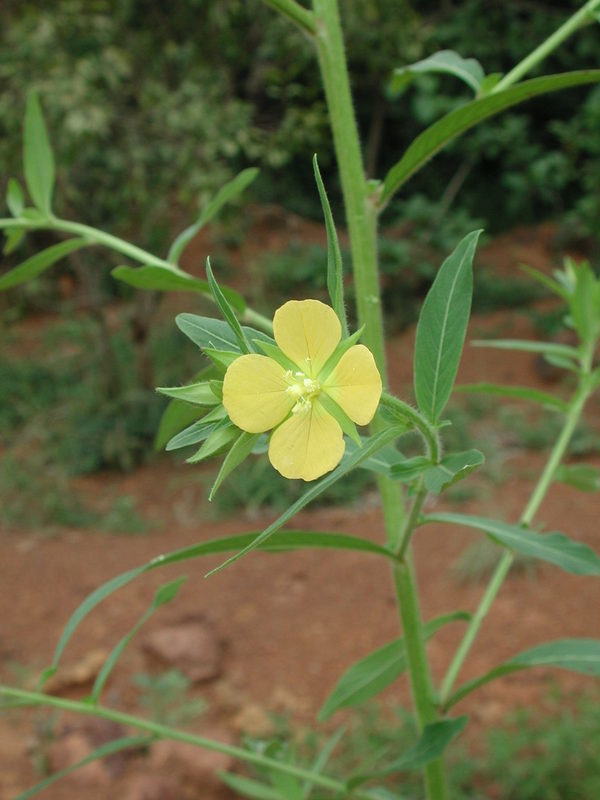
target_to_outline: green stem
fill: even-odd
[[[313,14],[294,0],[262,0],[265,4],[277,11],[299,26],[304,31],[310,34],[314,34],[316,28]]]
[[[404,558],[413,533],[417,526],[428,491],[424,484],[424,479],[421,478],[409,513],[407,517],[401,533],[397,554],[400,558]]]
[[[408,549],[404,561],[394,566],[394,583],[403,626],[404,640],[406,649],[409,675],[418,724],[420,732],[428,724],[436,721],[438,717],[433,684],[425,647],[414,567],[412,561],[412,551]],[[425,780],[428,798],[435,800],[445,800],[448,796],[442,758],[429,763],[425,768]]]
[[[566,415],[564,425],[559,437],[556,441],[546,465],[518,522],[526,527],[530,525],[552,482],[556,471],[564,455],[590,393],[588,382],[588,375],[584,374]],[[503,554],[450,664],[442,683],[440,691],[440,701],[443,707],[449,697],[457,677],[483,622],[507,575],[514,560],[514,552],[506,550]]]
[[[98,705],[53,696],[4,686],[0,686],[0,696],[11,698],[19,703],[19,707],[30,706],[44,706],[109,720],[119,724],[147,732],[158,737],[187,743],[232,756],[248,763],[294,776],[338,793],[345,793],[345,783],[294,765],[268,757],[256,752],[213,740]],[[356,790],[354,796],[367,800],[372,796],[368,793]]]
[[[441,456],[441,444],[438,433],[436,428],[429,423],[425,417],[421,415],[418,411],[407,403],[384,391],[381,398],[381,405],[398,419],[407,422],[412,427],[418,430],[424,440],[427,450],[427,454],[433,464],[438,464]]]
[[[590,0],[575,13],[549,37],[502,78],[493,89],[491,93],[496,93],[505,89],[517,82],[545,58],[580,27],[592,18],[592,13],[595,9],[600,8],[600,0]]]

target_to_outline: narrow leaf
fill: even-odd
[[[198,463],[218,453],[228,446],[236,437],[240,431],[227,419],[215,426],[197,452],[186,460],[190,464]]]
[[[36,207],[46,215],[51,213],[52,198],[55,174],[53,155],[39,100],[35,92],[30,92],[27,101],[24,129],[24,170],[27,187]]]
[[[585,492],[593,492],[600,491],[600,469],[591,465],[579,464],[573,465],[560,465],[556,471],[554,476],[554,480],[571,486]]]
[[[178,263],[182,253],[189,243],[201,229],[205,225],[217,214],[224,205],[232,200],[243,191],[258,175],[259,170],[255,168],[249,168],[244,170],[233,179],[222,187],[214,198],[206,207],[196,222],[179,234],[171,246],[168,256],[169,261]]]
[[[155,450],[159,451],[165,448],[168,442],[178,433],[198,420],[205,412],[204,408],[182,401],[172,400],[167,406],[161,418],[158,430],[155,437],[153,444]]]
[[[346,338],[348,334],[348,328],[344,303],[343,286],[343,269],[341,252],[330,205],[320,172],[316,154],[313,158],[313,167],[324,216],[327,234],[327,286],[331,304],[339,319],[342,326],[342,337]]]
[[[568,302],[569,293],[560,283],[544,273],[527,265],[522,264],[520,267],[524,272],[547,288],[550,292],[559,296],[564,300]]]
[[[456,524],[482,530],[498,543],[516,552],[554,564],[573,574],[586,575],[600,575],[600,559],[588,546],[570,539],[558,531],[541,535],[519,525],[512,525],[491,519],[475,516],[443,512],[424,517],[424,523],[435,522]]]
[[[399,428],[391,427],[369,438],[368,442],[334,470],[323,478],[314,484],[276,520],[269,526],[250,544],[207,574],[207,577],[220,571],[246,555],[267,540],[309,503],[365,460],[398,436]]]
[[[394,69],[390,90],[394,94],[407,85],[419,74],[426,73],[442,73],[451,74],[463,81],[477,94],[485,75],[480,63],[475,59],[471,58],[465,59],[453,50],[443,50],[432,55],[427,58],[409,65]]]
[[[180,330],[198,346],[202,349],[207,348],[241,353],[237,340],[227,322],[209,317],[204,317],[187,313],[176,316],[176,323]],[[274,344],[274,339],[261,332],[244,326],[242,329],[248,341],[261,340]],[[253,349],[255,353],[261,351],[257,344]]]
[[[342,676],[320,710],[318,716],[319,721],[325,721],[341,708],[354,707],[377,695],[391,684],[405,671],[407,664],[406,650],[403,639],[398,639],[377,649],[351,666]],[[457,621],[467,621],[471,618],[468,613],[460,611],[444,615],[429,622],[424,626],[424,635],[427,640],[438,630],[446,624]]]
[[[251,352],[251,347],[234,312],[214,277],[209,258],[206,259],[206,272],[211,293],[225,320],[233,332],[239,348],[242,353],[247,353]]]
[[[579,354],[576,348],[567,345],[551,342],[542,342],[526,340],[518,340],[506,339],[504,340],[473,340],[470,344],[477,347],[537,353],[547,356],[554,356],[558,358],[564,358],[578,360]]]
[[[545,392],[527,387],[513,386],[507,386],[484,382],[474,384],[462,384],[455,387],[455,391],[467,392],[473,394],[489,394],[504,397],[527,400],[538,403],[547,408],[563,412],[569,409],[569,404],[560,398]]]
[[[221,780],[231,789],[235,792],[245,797],[252,798],[252,800],[282,800],[281,794],[275,789],[260,781],[243,776],[228,772],[222,771],[218,773]]]
[[[253,434],[242,431],[237,439],[227,454],[225,458],[209,494],[209,501],[211,501],[224,480],[250,455],[254,446],[260,437],[260,434]]]
[[[485,459],[484,454],[474,448],[465,452],[449,454],[442,459],[441,463],[430,467],[426,471],[424,477],[425,486],[428,491],[436,494],[440,493],[452,485],[468,476],[473,470],[484,463]]]
[[[431,460],[424,456],[416,456],[398,461],[391,466],[391,477],[403,483],[410,483],[429,469],[432,465]]]
[[[204,406],[215,406],[220,402],[212,390],[209,382],[201,382],[179,387],[157,387],[156,391],[167,396],[187,402]]]
[[[486,684],[495,679],[522,669],[541,666],[546,667],[554,667],[572,671],[589,676],[600,677],[600,641],[591,639],[567,639],[558,640],[537,646],[518,655],[491,670],[480,677],[463,684],[450,699],[447,704],[448,708],[454,705],[460,700],[481,686]]]
[[[12,227],[4,230],[6,241],[2,251],[4,255],[9,255],[16,250],[19,245],[24,238],[27,232],[25,228]]]
[[[73,613],[67,623],[56,648],[52,665],[45,673],[49,676],[50,672],[54,673],[65,648],[75,631],[86,616],[106,598],[141,575],[154,569],[176,563],[226,552],[237,551],[254,542],[259,532],[252,532],[226,537],[221,537],[177,550],[154,558],[140,566],[132,569],[113,578],[99,587],[86,598]],[[383,547],[366,539],[343,534],[313,531],[287,530],[279,533],[277,540],[260,543],[259,548],[264,551],[276,553],[288,552],[292,550],[314,548],[347,550],[368,553],[394,560],[394,555]]]
[[[381,205],[385,205],[397,190],[438,152],[455,138],[480,122],[502,111],[526,100],[549,92],[584,84],[600,81],[600,70],[584,70],[580,71],[542,77],[524,81],[505,90],[475,100],[449,113],[428,128],[413,141],[401,159],[393,166],[385,177]]]
[[[465,237],[443,264],[424,302],[417,326],[414,363],[414,385],[418,406],[431,422],[437,422],[449,398],[458,368],[470,313],[473,281],[472,264],[477,243],[481,231],[475,231]]]
[[[11,288],[37,276],[69,254],[92,244],[85,238],[72,238],[50,247],[32,256],[21,264],[0,276],[0,290]]]
[[[19,795],[14,800],[27,800],[42,791],[55,782],[90,763],[127,749],[139,748],[143,748],[149,745],[156,738],[147,736],[133,736],[119,738],[102,745],[96,749],[86,757],[74,764],[55,773]]]
[[[15,217],[20,217],[25,205],[24,193],[18,181],[13,178],[11,178],[8,183],[6,197],[7,206],[11,214]]]
[[[166,445],[166,450],[170,451],[181,448],[204,441],[214,429],[216,424],[226,417],[226,412],[219,406],[188,427],[176,434]]]
[[[448,746],[462,731],[466,725],[468,720],[467,715],[452,719],[446,719],[426,725],[420,737],[415,746],[405,753],[384,771],[387,774],[400,771],[420,769],[432,761],[441,757]]]

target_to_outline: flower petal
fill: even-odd
[[[266,356],[255,354],[241,355],[228,367],[223,384],[223,404],[232,422],[243,430],[252,433],[268,431],[278,425],[289,413],[296,399],[286,392],[288,384],[285,378],[286,371],[272,359]]]
[[[273,319],[274,337],[280,349],[289,358],[308,376],[316,378],[320,370],[335,349],[341,338],[341,325],[337,316],[332,308],[317,300],[310,299],[301,301],[288,301],[276,311]]]
[[[371,352],[363,345],[355,345],[345,352],[325,382],[323,389],[343,410],[356,424],[365,425],[371,421],[377,409],[382,389],[382,384],[380,375]]]
[[[335,419],[330,415],[315,401],[305,412],[301,411],[294,414],[277,428],[271,436],[268,455],[272,465],[285,477],[291,479],[301,478],[306,481],[311,481],[323,475],[336,467],[344,454],[345,444],[341,428]]]

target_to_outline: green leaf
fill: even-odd
[[[22,263],[0,276],[0,290],[11,288],[35,277],[69,254],[91,244],[86,238],[72,238],[50,247],[32,256]]]
[[[209,348],[204,348],[203,352],[217,367],[221,368],[223,375],[232,362],[241,356],[240,352],[217,350]]]
[[[24,194],[20,184],[17,180],[11,178],[8,183],[6,197],[7,206],[11,214],[15,217],[19,217],[21,214],[25,206]]]
[[[559,296],[564,300],[568,302],[569,295],[568,291],[557,281],[536,269],[523,264],[519,266],[524,272],[547,288],[550,292]]]
[[[285,369],[294,372],[298,371],[298,366],[281,351],[278,346],[273,343],[259,340],[255,342],[259,349],[259,350],[272,359]]]
[[[179,234],[171,246],[168,255],[168,260],[177,263],[186,247],[206,223],[210,221],[220,210],[224,205],[232,200],[243,191],[252,183],[258,174],[259,170],[255,168],[249,168],[244,170],[233,179],[222,187],[212,201],[210,201],[196,222]]]
[[[446,455],[439,464],[430,467],[425,471],[424,480],[426,489],[431,493],[439,494],[450,486],[465,478],[476,468],[484,463],[485,459],[484,454],[474,448],[465,452],[455,453]]]
[[[442,50],[424,59],[409,65],[394,69],[390,90],[394,95],[412,81],[418,74],[427,73],[442,73],[451,74],[463,81],[477,94],[485,75],[480,63],[475,59],[471,58],[465,59],[453,50]]]
[[[19,795],[14,800],[27,800],[45,789],[56,781],[62,778],[92,762],[127,749],[140,749],[148,746],[157,737],[149,736],[133,736],[119,738],[102,745],[96,749],[84,758],[72,765],[55,773]]]
[[[298,512],[361,463],[398,436],[398,431],[404,428],[390,427],[370,437],[366,443],[344,462],[340,464],[337,468],[315,483],[275,521],[270,525],[247,546],[207,574],[207,577],[220,571],[246,555],[267,540]]]
[[[166,450],[169,451],[182,448],[205,440],[215,428],[215,425],[226,417],[226,413],[222,406],[217,406],[216,408],[188,427],[178,433],[166,443]]]
[[[432,465],[431,460],[424,456],[415,456],[410,458],[406,458],[391,465],[391,477],[403,483],[410,483],[429,469]]]
[[[558,532],[539,534],[518,525],[512,525],[491,519],[475,516],[443,512],[426,516],[423,521],[427,523],[431,522],[448,523],[465,526],[484,531],[496,542],[518,553],[552,563],[573,574],[586,575],[600,575],[600,559],[591,548],[581,543],[573,541],[563,534]]]
[[[215,426],[209,434],[203,444],[195,454],[186,459],[187,463],[194,464],[206,459],[220,452],[232,442],[240,432],[234,425],[227,419]]]
[[[24,129],[24,170],[27,187],[36,207],[47,216],[51,214],[52,197],[55,177],[54,159],[39,100],[35,92],[30,92],[27,99]]]
[[[554,480],[574,487],[585,492],[595,492],[600,491],[600,469],[591,465],[578,464],[574,465],[560,465],[554,475]]]
[[[328,719],[338,710],[358,705],[375,696],[394,682],[407,668],[407,657],[403,639],[398,639],[377,649],[351,666],[341,677],[319,712],[318,719],[322,722]],[[424,638],[429,639],[438,630],[446,624],[457,621],[469,621],[470,614],[460,611],[438,617],[424,625]]]
[[[591,639],[566,639],[551,642],[537,646],[518,655],[491,670],[485,674],[462,685],[449,700],[447,704],[448,708],[454,705],[460,700],[481,686],[495,679],[519,670],[538,666],[547,667],[555,667],[595,677],[600,677],[600,641]]]
[[[242,353],[247,353],[251,352],[251,347],[234,312],[220,288],[214,276],[210,263],[210,258],[206,259],[206,272],[211,293],[225,320],[228,324],[237,342],[239,348]]]
[[[257,800],[282,800],[281,795],[277,790],[270,786],[257,780],[232,773],[222,771],[218,773],[220,778],[229,788],[243,796]]]
[[[238,342],[226,321],[186,313],[176,316],[176,323],[180,330],[198,346],[202,349],[207,348],[241,353]],[[274,344],[274,340],[264,333],[244,326],[242,329],[248,341],[261,340]],[[255,353],[260,351],[258,345],[253,348]]]
[[[504,339],[506,340],[474,340],[470,342],[471,346],[536,353],[548,356],[578,360],[579,354],[577,349],[568,345],[551,342],[543,342],[523,340]]]
[[[360,468],[390,477],[392,476],[392,467],[405,458],[401,453],[392,443],[382,449],[375,455],[360,463]],[[346,449],[342,461],[350,456],[356,451],[357,447],[351,440],[346,443]],[[361,446],[364,441],[361,437]]]
[[[104,663],[95,680],[89,700],[94,704],[98,702],[101,693],[111,673],[125,649],[156,610],[175,598],[185,578],[179,578],[164,585],[158,589],[151,605],[129,632],[121,638]]]
[[[484,382],[473,384],[463,384],[455,386],[455,391],[467,392],[474,394],[490,394],[504,397],[527,400],[538,403],[547,408],[563,412],[568,410],[569,404],[560,398],[548,393],[527,387],[513,386],[506,386]]]
[[[9,255],[15,251],[26,235],[27,229],[23,228],[12,227],[4,230],[6,241],[2,251],[4,255]]]
[[[600,70],[584,70],[575,72],[546,76],[525,81],[499,92],[475,100],[447,114],[420,134],[410,145],[399,162],[394,165],[385,177],[381,205],[385,205],[397,190],[438,152],[456,137],[480,122],[510,107],[529,99],[549,92],[584,84],[600,81]]]
[[[172,400],[167,406],[161,418],[158,430],[155,437],[153,445],[155,450],[159,451],[165,448],[168,442],[178,433],[198,420],[205,412],[204,408],[190,404],[184,401]]]
[[[44,677],[48,677],[55,672],[63,652],[73,634],[85,617],[105,599],[112,594],[146,572],[172,564],[226,552],[237,551],[255,542],[259,531],[225,537],[221,537],[173,551],[156,557],[138,567],[129,570],[113,578],[96,589],[78,606],[69,619],[57,645],[51,667],[44,672]],[[394,555],[383,547],[369,540],[344,534],[314,531],[287,530],[280,532],[276,540],[266,541],[258,545],[261,550],[274,553],[283,553],[298,549],[306,549],[310,548],[348,550],[382,556],[389,559],[394,559]]]
[[[330,414],[339,424],[344,434],[350,438],[358,447],[362,447],[362,441],[355,424],[344,411],[326,392],[322,392],[319,397],[319,402],[328,414]]]
[[[468,720],[467,715],[452,719],[445,719],[426,725],[420,737],[415,746],[405,753],[388,767],[383,774],[388,774],[395,772],[420,769],[432,761],[441,757],[448,746],[462,731],[466,725]]]
[[[470,313],[473,281],[472,264],[478,239],[481,231],[475,231],[465,237],[441,267],[423,305],[417,326],[414,363],[414,386],[419,409],[432,422],[437,422],[449,398],[458,368]]]
[[[325,382],[342,357],[344,353],[348,351],[353,345],[357,343],[362,335],[365,326],[364,325],[351,335],[340,341],[331,355],[320,371],[319,376],[321,382]]]
[[[324,216],[327,234],[327,250],[328,254],[327,265],[327,286],[331,304],[339,319],[342,327],[342,338],[348,337],[348,327],[344,303],[343,284],[343,269],[341,252],[330,205],[320,172],[316,154],[313,158],[313,167]]]
[[[212,390],[209,382],[201,382],[179,387],[157,387],[156,391],[167,396],[185,401],[189,403],[205,406],[214,406],[218,404],[219,400],[215,395]]]
[[[242,431],[237,439],[227,454],[225,458],[209,494],[209,500],[210,502],[223,482],[229,475],[235,469],[250,455],[254,446],[260,437],[260,434],[253,434]]]

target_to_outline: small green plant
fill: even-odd
[[[200,717],[206,711],[206,702],[200,698],[196,697],[191,694],[192,685],[190,680],[177,669],[170,669],[159,674],[140,673],[133,676],[133,682],[139,691],[138,701],[140,706],[149,713],[151,719],[159,724],[170,726],[186,725]]]

